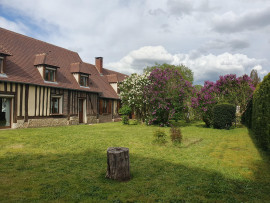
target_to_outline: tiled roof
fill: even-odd
[[[37,54],[35,57],[34,63],[35,67],[37,65],[48,65],[58,67],[57,63],[54,58],[52,54],[43,53],[41,54]]]
[[[111,75],[106,75],[107,77],[108,82],[111,83],[117,83],[118,81],[118,79],[117,74],[109,74]]]
[[[89,69],[91,68],[85,63],[81,62],[76,62],[78,63],[73,63],[72,62],[71,67],[70,69],[72,73],[82,73],[89,74],[90,76],[91,72]]]
[[[121,82],[129,76],[115,71],[114,71],[103,68],[103,74],[105,75],[116,75],[117,77],[117,82]],[[114,77],[116,76],[112,76]]]
[[[8,55],[11,56],[12,55],[4,46],[0,44],[0,54]]]
[[[49,86],[86,91],[93,92],[100,92],[102,97],[113,98],[119,98],[116,93],[108,82],[106,76],[101,76],[94,65],[85,63],[81,59],[78,53],[38,40],[1,28],[0,29],[0,47],[4,47],[6,51],[5,53],[9,52],[7,59],[5,72],[8,77],[0,77],[0,80],[5,81],[9,81],[32,84],[45,86]],[[45,64],[60,67],[57,71],[57,84],[45,83],[35,65],[39,65],[40,64]],[[80,87],[73,75],[72,71],[80,72],[84,73],[91,74],[90,79],[92,83],[89,88]],[[104,75],[114,74],[118,73],[123,79],[124,75],[110,70],[104,69]]]

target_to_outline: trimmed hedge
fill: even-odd
[[[230,104],[217,104],[213,109],[213,127],[219,129],[229,129],[232,125],[233,121],[235,120],[236,108],[234,105]]]
[[[251,98],[247,105],[246,109],[242,115],[241,118],[241,123],[248,127],[249,128],[253,127],[252,126],[252,113],[253,99]]]
[[[252,116],[252,121],[251,128],[254,133],[256,138],[264,149],[270,149],[270,73],[264,77],[264,78],[262,82],[257,86],[255,91],[253,95]]]

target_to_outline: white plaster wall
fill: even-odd
[[[35,114],[35,87],[33,86],[29,86],[29,92],[28,107],[28,115],[30,116],[34,116]]]
[[[118,87],[117,83],[110,83],[110,84],[116,93],[117,93],[117,87]]]
[[[37,68],[39,72],[42,77],[43,78],[44,78],[43,73],[44,73],[43,69],[44,71],[44,67],[42,66],[37,66]]]
[[[73,73],[74,76],[77,82],[79,83],[79,74],[77,73]]]

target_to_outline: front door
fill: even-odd
[[[0,97],[0,128],[7,128],[11,127],[11,99],[9,98]]]
[[[79,99],[79,123],[83,123],[83,113],[84,112],[83,105],[83,99]]]

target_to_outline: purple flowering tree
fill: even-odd
[[[217,96],[218,91],[214,82],[206,81],[205,80],[204,86],[200,89],[202,90],[198,91],[196,97],[191,98],[191,105],[202,118],[208,128],[209,126],[210,128],[212,115],[212,110],[214,106],[217,102]]]
[[[212,123],[212,110],[215,104],[220,103],[225,103],[225,102],[233,104],[240,107],[242,113],[244,111],[249,99],[251,98],[254,90],[254,88],[252,84],[252,80],[246,75],[241,76],[237,78],[235,74],[228,74],[230,75],[220,76],[219,79],[215,82],[206,81],[203,88],[199,91],[198,91],[196,96],[191,99],[192,103],[192,107],[200,114],[203,120],[208,128]]]
[[[162,126],[167,125],[169,120],[175,117],[180,117],[184,112],[185,108],[187,108],[190,92],[194,91],[191,84],[189,81],[184,80],[180,72],[177,70],[169,68],[162,69],[156,68],[150,74],[148,78],[150,81],[149,85],[145,86],[144,91],[144,96],[147,101],[148,99],[148,124],[158,124]]]
[[[248,75],[244,75],[237,78],[235,74],[228,74],[230,75],[221,76],[220,75],[219,80],[216,81],[216,86],[218,94],[218,98],[219,102],[225,102],[233,104],[236,106],[240,106],[241,113],[245,110],[247,103],[252,96],[254,89],[255,89],[253,85],[252,80]]]

